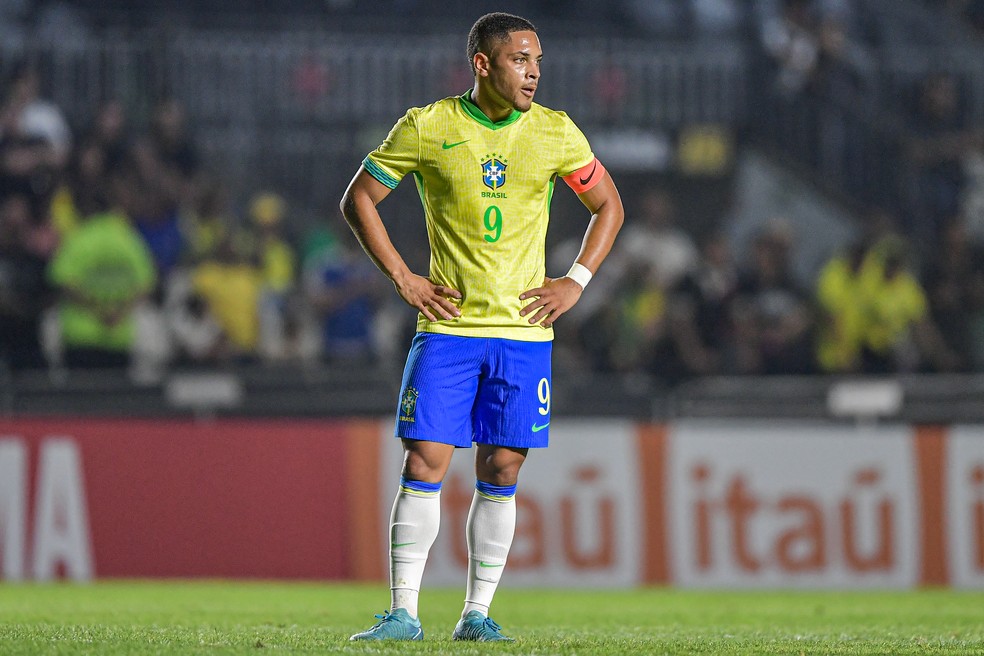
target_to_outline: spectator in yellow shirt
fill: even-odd
[[[890,373],[902,371],[914,371],[924,367],[946,371],[957,367],[957,358],[945,344],[930,317],[925,291],[920,283],[906,268],[906,246],[899,238],[889,237],[872,249],[862,268],[861,274],[864,300],[865,324],[862,348],[863,372],[868,373]]]
[[[862,345],[865,333],[866,303],[862,278],[862,272],[868,252],[861,242],[850,248],[847,252],[832,259],[823,267],[818,277],[817,288],[818,321],[817,362],[822,371],[828,373],[846,373],[860,371]]]
[[[236,249],[231,239],[225,239],[219,244],[214,255],[196,266],[192,274],[192,288],[205,302],[209,311],[222,329],[228,355],[236,359],[251,360],[257,356],[259,344],[259,306],[262,287],[262,274],[248,255]]]
[[[263,282],[260,303],[260,354],[267,359],[279,359],[286,355],[285,316],[288,311],[288,301],[294,289],[296,277],[296,255],[285,235],[286,203],[282,197],[269,191],[256,195],[250,203],[250,215],[253,229],[250,235],[251,248],[258,260]]]

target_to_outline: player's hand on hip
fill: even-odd
[[[452,288],[435,284],[427,278],[418,275],[412,274],[401,284],[396,285],[398,292],[405,302],[419,311],[430,321],[437,321],[443,319],[452,319],[461,315],[460,309],[449,299],[462,299],[461,292]]]
[[[529,317],[529,323],[534,324],[540,323],[544,327],[550,327],[559,317],[576,304],[584,289],[576,282],[567,276],[554,279],[546,278],[542,286],[524,292],[519,296],[520,300],[534,299],[519,312],[522,317]]]

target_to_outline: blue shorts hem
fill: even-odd
[[[460,440],[456,440],[448,438],[436,438],[428,436],[402,434],[398,432],[394,434],[396,438],[430,442],[452,445],[457,448],[468,448],[472,445],[472,441],[470,439]]]
[[[454,440],[447,438],[434,438],[426,436],[402,434],[398,432],[393,435],[399,439],[408,439],[412,440],[432,442],[451,445],[457,448],[469,448],[474,444],[486,444],[494,446],[513,448],[547,448],[549,445],[547,436],[534,440],[479,439],[461,440]]]

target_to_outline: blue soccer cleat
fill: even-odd
[[[375,615],[380,621],[369,629],[351,636],[349,641],[376,640],[402,640],[406,641],[423,640],[423,631],[419,619],[411,617],[406,609],[398,608],[392,611],[387,611],[382,615]]]
[[[477,610],[472,610],[459,620],[452,635],[452,640],[475,641],[515,641],[510,637],[505,636],[500,633],[501,627],[490,618],[485,616]]]

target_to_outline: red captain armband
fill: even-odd
[[[580,194],[589,190],[595,186],[604,176],[606,170],[598,159],[594,158],[593,160],[583,167],[562,178],[572,189],[575,193]]]

